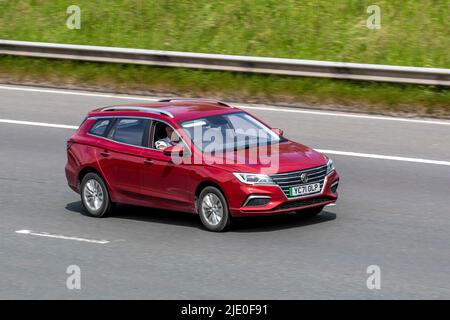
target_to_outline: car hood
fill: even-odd
[[[222,157],[211,157],[216,162],[214,166],[219,167],[224,170],[236,172],[257,173],[269,174],[287,172],[301,170],[319,166],[326,164],[327,160],[324,155],[307,146],[288,140],[275,145],[264,147],[257,147],[235,151],[226,152]]]

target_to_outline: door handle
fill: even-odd
[[[145,159],[144,162],[144,164],[148,165],[153,164],[153,160],[151,159]]]
[[[108,150],[103,150],[105,151],[100,152],[100,156],[101,155],[104,157],[109,157],[111,155]]]

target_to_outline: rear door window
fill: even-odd
[[[115,141],[135,146],[144,146],[146,143],[146,136],[147,136],[149,120],[145,119],[137,118],[123,118],[117,120],[113,128],[107,137]]]

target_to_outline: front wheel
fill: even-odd
[[[324,207],[323,206],[321,207],[317,207],[301,210],[300,210],[296,212],[308,218],[310,218],[318,215],[322,211]]]
[[[84,208],[91,216],[96,217],[105,217],[110,213],[112,205],[110,199],[108,191],[106,185],[101,177],[95,173],[88,173],[83,177],[81,184],[81,200]]]
[[[214,187],[210,186],[203,189],[198,198],[197,206],[197,210],[201,220],[203,224],[207,229],[211,231],[220,232],[226,230],[229,226],[231,222],[231,217],[229,213],[227,202],[224,196],[220,190]]]

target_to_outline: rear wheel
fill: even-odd
[[[203,224],[207,229],[211,231],[220,232],[226,230],[230,225],[231,221],[231,217],[229,213],[227,202],[224,196],[220,190],[214,187],[210,186],[203,189],[198,198],[197,203],[197,210],[201,220]]]
[[[108,191],[105,184],[103,180],[98,174],[94,173],[88,173],[83,177],[81,184],[81,200],[84,208],[91,216],[96,217],[105,217],[110,213],[112,205],[110,199]]]
[[[300,210],[296,212],[306,217],[310,218],[316,216],[321,213],[324,207],[323,206],[321,207],[317,207],[301,210]]]

